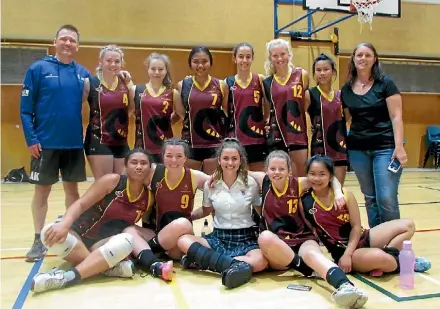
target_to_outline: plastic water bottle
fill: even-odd
[[[205,219],[203,228],[202,228],[201,232],[201,236],[204,236],[210,234],[210,229],[208,225],[208,221],[209,220]]]
[[[400,275],[399,279],[401,288],[407,290],[414,289],[414,280],[415,274],[414,270],[415,264],[415,255],[412,248],[412,242],[406,239],[403,243],[402,249],[399,255],[400,271]]]

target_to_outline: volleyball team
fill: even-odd
[[[292,269],[307,277],[325,279],[334,289],[332,298],[338,306],[361,308],[369,298],[345,275],[352,272],[368,273],[374,276],[399,272],[399,254],[403,241],[411,239],[415,231],[414,221],[400,218],[397,195],[402,168],[395,173],[387,169],[394,158],[404,167],[407,161],[403,140],[402,101],[397,85],[382,72],[374,45],[360,43],[352,53],[347,81],[340,91],[331,87],[337,73],[334,59],[322,53],[314,60],[311,74],[293,64],[293,53],[287,40],[275,39],[266,44],[265,76],[252,72],[253,46],[242,42],[233,48],[233,60],[237,66],[237,74],[222,80],[209,75],[215,60],[208,48],[201,45],[190,50],[187,62],[193,74],[175,84],[171,79],[169,58],[163,54],[151,53],[145,61],[148,83],[135,86],[128,71],[123,71],[124,53],[118,46],[108,45],[101,50],[96,74],[92,76],[73,59],[78,47],[79,31],[68,24],[58,30],[55,41],[56,55],[34,63],[27,72],[22,91],[21,113],[26,140],[32,156],[31,182],[36,184],[32,207],[34,218],[35,240],[27,261],[41,260],[48,249],[73,265],[71,269],[39,273],[33,278],[32,291],[39,292],[66,287],[97,274],[118,277],[133,277],[135,267],[165,281],[172,280],[173,260],[179,260],[182,268],[189,271],[210,271],[219,274],[225,287],[234,288],[247,283],[255,272]],[[66,212],[61,221],[44,225],[51,185],[58,181],[59,170],[66,193]],[[359,181],[368,213],[369,228],[362,228],[359,208],[354,195],[343,186],[349,160]],[[192,221],[213,216],[213,232],[207,235],[195,236]],[[77,183],[85,180],[84,151],[96,180],[80,198]],[[90,118],[83,143],[78,130],[82,100],[90,105]],[[129,118],[135,118],[135,144],[131,151],[127,142]],[[416,258],[415,271],[426,271],[432,265],[424,258]],[[196,189],[203,190],[202,208],[193,209]],[[181,119],[183,123],[181,138],[173,136],[172,125]],[[73,106],[61,108],[53,105],[68,94]],[[311,117],[310,157],[306,113]],[[321,252],[325,246],[331,257]],[[316,82],[316,86],[310,87],[310,78]]]

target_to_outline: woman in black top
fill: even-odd
[[[400,214],[397,197],[399,180],[402,172],[401,167],[396,173],[387,169],[394,158],[403,166],[407,163],[407,156],[403,144],[402,100],[399,90],[391,78],[385,75],[381,68],[376,50],[371,43],[361,43],[353,51],[349,67],[349,80],[342,88],[342,98],[345,116],[350,126],[350,130],[346,140],[350,164],[354,170],[365,198],[370,228],[384,222],[400,218]]]

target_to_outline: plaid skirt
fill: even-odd
[[[240,256],[244,256],[250,251],[259,248],[255,231],[253,228],[233,229],[220,229],[214,228],[213,232],[207,235],[203,236],[207,241],[212,249],[221,254],[225,254],[232,257]]]

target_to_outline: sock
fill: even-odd
[[[160,261],[158,259],[150,249],[145,249],[140,252],[136,258],[138,264],[143,270],[148,272],[151,273],[151,266],[155,263]]]
[[[337,289],[343,284],[348,282],[348,283],[352,284],[347,277],[343,270],[338,267],[333,267],[328,270],[328,271],[326,275],[326,281],[331,285]]]
[[[302,258],[298,255],[296,253],[293,259],[288,266],[288,267],[296,270],[303,274],[303,275],[307,277],[312,275],[314,270],[307,265],[306,265]]]
[[[64,273],[64,277],[66,281],[66,285],[71,285],[81,280],[81,277],[79,273],[76,268],[72,268]]]
[[[158,239],[158,235],[155,235],[149,242],[148,240],[148,244],[150,247],[152,252],[155,254],[161,253],[165,252],[165,250],[160,244]]]

